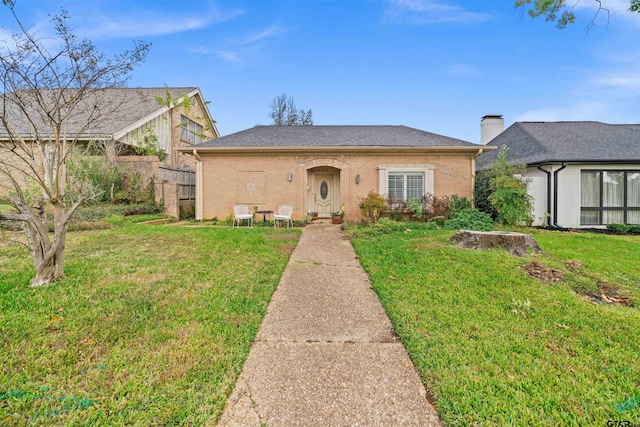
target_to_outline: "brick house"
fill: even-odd
[[[176,148],[198,144],[203,141],[218,138],[219,134],[200,90],[195,87],[166,87],[162,88],[112,88],[93,91],[64,123],[65,137],[76,146],[87,147],[89,143],[100,141],[107,147],[109,156],[120,154],[135,154],[135,147],[141,144],[146,135],[153,134],[159,149],[166,153],[166,157],[161,163],[171,166],[188,168],[196,165],[192,156],[184,156]],[[27,183],[31,178],[28,165],[12,152],[15,131],[26,140],[40,141],[45,144],[50,135],[49,125],[46,121],[38,122],[40,112],[34,110],[30,117],[33,122],[29,123],[17,107],[11,105],[11,96],[0,99],[0,107],[8,126],[3,125],[4,121],[0,119],[0,196],[6,195],[11,190],[15,190],[6,177],[11,176],[21,183]],[[140,159],[121,157],[122,163],[137,171],[143,172],[149,168],[143,167]],[[43,99],[54,98],[61,92],[57,90],[42,90]],[[159,104],[159,98],[170,101],[168,105]],[[95,111],[100,111],[99,115],[95,116]]]
[[[404,126],[257,126],[252,128],[190,147],[177,148],[180,152],[193,155],[196,162],[196,219],[225,218],[230,215],[235,204],[243,204],[263,210],[276,210],[280,204],[294,205],[294,219],[303,219],[308,212],[318,212],[320,217],[328,217],[332,211],[345,207],[345,219],[355,220],[360,217],[359,200],[372,191],[402,199],[416,198],[428,193],[438,196],[457,194],[471,198],[473,193],[476,157],[483,152],[495,149]]]

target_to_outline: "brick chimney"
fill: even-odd
[[[488,114],[483,116],[481,120],[481,144],[486,145],[493,139],[501,133],[504,129],[504,121],[502,115],[494,114]]]

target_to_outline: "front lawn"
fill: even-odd
[[[532,260],[512,256],[501,250],[480,251],[456,248],[447,243],[453,232],[437,230],[404,230],[376,236],[359,235],[352,238],[355,249],[396,329],[429,390],[446,426],[488,425],[539,426],[577,425],[606,425],[609,420],[640,425],[640,264],[640,237],[533,231],[535,239],[551,257],[535,257],[546,266],[566,271],[565,281],[549,284],[528,276],[521,266]],[[575,292],[596,292],[604,285],[620,288],[636,307],[627,307],[595,304]],[[564,264],[570,260],[571,269]]]
[[[237,229],[205,227],[193,228],[134,224],[127,220],[110,229],[69,233],[65,267],[68,279],[44,288],[32,289],[27,286],[33,269],[26,249],[7,240],[24,238],[22,233],[0,233],[0,425],[214,425],[237,378],[269,302],[299,236],[298,230]]]

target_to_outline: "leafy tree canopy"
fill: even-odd
[[[542,16],[548,21],[555,22],[558,28],[563,29],[569,25],[574,23],[576,18],[574,11],[575,7],[580,0],[572,1],[567,4],[567,0],[516,0],[515,7],[526,11],[529,16],[533,19]],[[630,6],[628,10],[636,13],[640,13],[640,0],[630,0]],[[597,2],[597,8],[596,16],[602,11],[610,13],[605,4],[600,0],[587,0]],[[592,20],[590,25],[594,24]]]

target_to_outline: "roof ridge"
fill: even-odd
[[[532,140],[535,145],[539,147],[545,152],[549,154],[552,151],[545,144],[536,137],[529,132],[525,127],[521,125],[521,121],[516,123],[519,127],[526,136]]]

